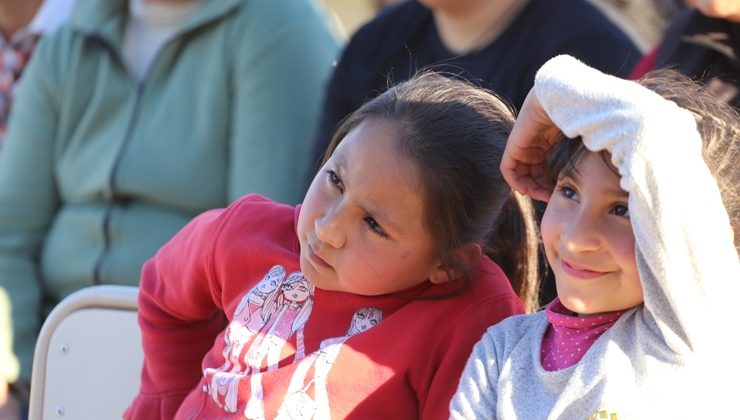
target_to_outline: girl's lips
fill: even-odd
[[[315,253],[313,247],[310,245],[308,245],[307,256],[312,265],[318,269],[332,269],[332,266],[330,265],[324,260]]]
[[[586,280],[590,279],[594,279],[602,276],[608,273],[605,272],[592,270],[588,268],[574,264],[572,264],[566,261],[561,259],[560,264],[564,272],[570,276],[573,277]]]

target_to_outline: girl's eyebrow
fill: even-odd
[[[570,178],[576,180],[580,180],[580,172],[575,164],[578,162],[568,162],[563,168],[558,176],[558,179],[565,178]]]
[[[333,161],[334,165],[335,171],[339,175],[341,175],[341,169],[345,168],[346,165],[344,157],[341,152],[339,148],[337,148],[331,156],[331,160]]]
[[[569,180],[573,181],[577,183],[580,181],[580,175],[575,168],[572,168],[568,170],[565,169],[561,171],[557,178],[557,182],[561,182],[564,180]]]
[[[385,230],[390,231],[389,233],[393,233],[398,236],[403,236],[402,231],[399,224],[395,223],[391,217],[379,207],[372,203],[364,202],[359,203],[360,207],[364,209],[370,215],[379,220],[379,221]]]
[[[366,212],[369,215],[376,219],[387,233],[392,234],[391,236],[402,236],[403,232],[400,223],[396,223],[393,219],[383,208],[372,201],[368,201],[366,197],[358,197],[355,201],[355,205]],[[344,183],[345,189],[349,190],[348,185],[344,178],[342,178]]]
[[[575,167],[567,172],[563,170],[558,178],[558,182],[562,182],[564,180],[570,180],[577,184],[581,183],[581,175]],[[628,197],[629,193],[618,187],[616,188],[608,188],[602,191],[604,194],[610,196],[614,196],[622,198]]]
[[[629,197],[629,193],[619,188],[616,189],[606,189],[605,193],[611,196],[616,196],[621,198],[625,198]]]
[[[384,229],[392,236],[403,236],[403,231],[400,223],[397,223],[380,207],[371,202],[364,201],[364,197],[361,197],[355,204],[373,217],[377,219]],[[343,155],[336,152],[340,149],[338,147],[332,156],[334,170],[342,181],[344,185],[345,190],[349,190],[351,183],[345,178],[346,172],[346,163]]]

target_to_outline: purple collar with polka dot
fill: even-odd
[[[540,357],[543,368],[548,371],[554,371],[564,369],[578,363],[594,342],[607,330],[612,326],[625,311],[617,311],[588,316],[580,316],[564,307],[557,297],[545,309],[547,318],[550,324],[543,337]]]

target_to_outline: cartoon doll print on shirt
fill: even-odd
[[[314,286],[299,272],[294,272],[285,277],[285,270],[282,266],[276,265],[270,269],[263,279],[244,296],[237,307],[224,335],[225,347],[223,352],[224,364],[217,368],[205,368],[204,374],[208,380],[208,385],[205,389],[219,406],[228,412],[236,412],[239,381],[251,373],[252,396],[261,394],[260,375],[254,375],[263,370],[276,370],[284,345],[295,336],[296,360],[304,358],[303,327],[311,314]]]
[[[248,398],[243,414],[248,419],[265,419],[263,401],[262,374],[277,369],[284,348],[288,342],[292,342],[296,349],[293,360],[299,363],[287,389],[277,418],[323,418],[329,416],[329,399],[327,391],[327,377],[345,341],[352,336],[370,329],[382,320],[382,313],[378,308],[362,307],[354,313],[345,336],[328,338],[321,342],[319,350],[306,356],[303,329],[310,316],[313,306],[314,287],[299,271],[286,275],[284,267],[275,264],[251,290],[242,297],[224,334],[225,347],[223,351],[224,363],[218,368],[207,368],[203,371],[208,383],[203,389],[227,413],[238,413],[239,388],[242,381],[248,380]]]
[[[262,400],[262,386],[260,373],[263,367],[268,371],[276,370],[282,350],[287,341],[294,335],[296,349],[294,361],[301,360],[305,354],[305,350],[303,328],[311,313],[313,302],[314,286],[299,271],[289,275],[277,290],[272,293],[262,308],[263,317],[266,321],[267,333],[258,335],[252,343],[246,356],[247,368],[246,374],[252,373],[250,380],[251,384],[251,394],[244,414],[247,419],[264,419],[264,410]]]
[[[313,353],[301,361],[294,374],[289,385],[284,401],[279,410],[277,419],[321,419],[330,418],[329,396],[327,389],[327,377],[345,341],[354,335],[365,331],[378,324],[382,319],[382,313],[379,309],[371,307],[363,307],[356,311],[351,321],[350,326],[344,337],[334,337],[323,340],[318,351]],[[309,370],[313,366],[313,374],[311,379],[306,381]],[[308,394],[311,387],[313,391],[313,398]]]
[[[235,310],[233,318],[227,328],[227,333],[223,336],[226,343],[223,352],[225,364],[217,370],[222,371],[228,371],[234,373],[242,373],[245,367],[242,361],[244,346],[249,340],[259,332],[266,322],[262,315],[262,309],[267,298],[277,290],[284,280],[285,270],[282,266],[278,265],[272,267],[261,281],[244,296]]]
[[[292,336],[296,335],[296,348],[295,361],[303,358],[305,354],[305,349],[303,337],[303,327],[308,320],[313,306],[313,296],[315,288],[299,271],[290,274],[284,282],[268,296],[261,309],[261,317],[265,322],[260,333],[251,344],[246,356],[247,368],[246,374],[250,370],[255,373],[260,372],[264,366],[269,370],[276,369],[284,345]]]

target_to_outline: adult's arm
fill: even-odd
[[[338,50],[338,42],[332,35],[326,19],[314,3],[304,0],[244,1],[239,28],[243,35],[236,47],[232,76],[233,95],[228,197],[230,202],[247,193],[258,193],[284,203],[295,204],[301,201],[308,185],[306,177],[310,163],[308,157],[313,150],[313,143],[326,81]]]
[[[320,168],[320,164],[329,145],[334,133],[340,122],[354,110],[352,104],[351,95],[357,87],[352,88],[350,77],[355,59],[357,48],[357,38],[352,37],[343,50],[336,66],[333,70],[327,85],[322,110],[321,108],[316,137],[310,157],[309,180],[313,174],[310,173]]]
[[[33,352],[41,321],[43,286],[38,262],[46,234],[59,208],[60,200],[54,176],[55,160],[55,137],[59,104],[59,87],[65,72],[56,56],[66,53],[59,48],[58,38],[44,38],[37,47],[33,56],[25,70],[11,114],[8,132],[0,154],[0,286],[8,295],[11,307],[10,313],[12,330],[0,332],[13,341],[13,351],[21,366],[20,377],[25,380],[30,379]],[[0,359],[6,359],[12,355],[1,355]],[[18,378],[6,377],[10,382]]]

